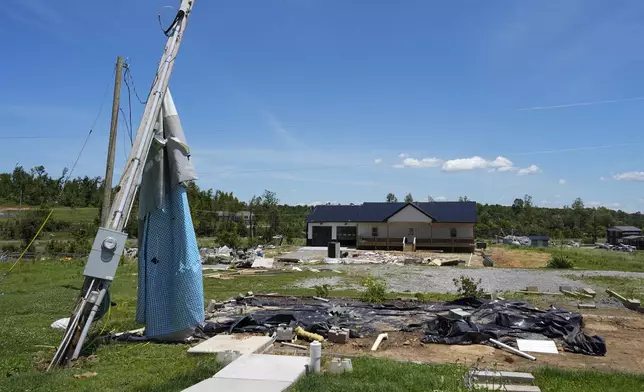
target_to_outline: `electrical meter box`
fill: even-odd
[[[84,276],[112,281],[117,270],[120,258],[123,253],[128,234],[104,228],[99,228],[98,232],[95,238],[84,272]]]

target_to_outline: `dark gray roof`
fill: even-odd
[[[638,228],[633,226],[615,226],[610,228],[607,230],[614,231],[637,231],[641,232],[641,229]]]
[[[644,236],[642,235],[629,235],[631,236],[626,236],[621,239],[625,239],[632,240],[640,239],[644,239]]]
[[[527,237],[531,240],[538,241],[549,241],[549,237],[548,236],[540,235],[536,235],[535,236],[531,236]]]
[[[349,206],[345,205],[321,205],[316,207],[306,218],[306,222],[327,222],[336,221],[343,222],[347,221],[360,222],[376,222],[385,221],[408,204],[403,202],[387,203],[389,202],[367,202],[360,205]],[[416,207],[437,222],[458,223],[475,223],[477,216],[476,202],[469,201],[467,202],[421,202],[411,203]]]

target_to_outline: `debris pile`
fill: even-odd
[[[494,344],[490,339],[501,340],[516,347],[516,338],[535,339],[554,339],[559,341],[564,350],[589,355],[603,356],[606,352],[606,345],[603,337],[583,334],[581,314],[551,307],[547,310],[541,310],[524,301],[494,301],[472,298],[437,304],[401,303],[373,305],[344,299],[342,303],[333,300],[329,303],[316,301],[305,303],[302,299],[264,296],[241,296],[224,303],[205,324],[204,331],[208,335],[240,333],[273,333],[280,329],[290,332],[292,328],[298,335],[312,340],[329,339],[344,341],[348,339],[377,335],[385,331],[411,332],[421,330],[425,333],[421,343],[460,344]]]

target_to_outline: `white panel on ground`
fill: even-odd
[[[263,352],[272,342],[272,338],[265,336],[252,336],[241,338],[239,336],[231,335],[217,335],[189,349],[187,353],[196,354],[213,354],[230,350],[239,352],[243,355],[259,352]]]
[[[285,356],[262,354],[253,354],[239,358],[218,372],[213,378],[226,378],[256,380],[294,382],[305,373],[305,367],[310,361],[309,357],[299,356]]]
[[[264,258],[258,257],[260,258],[256,258],[251,267],[254,268],[273,268],[274,260],[273,258]]]
[[[554,341],[552,340],[537,340],[517,339],[517,344],[520,351],[529,352],[543,353],[552,354],[558,354],[558,350]]]
[[[281,392],[287,389],[291,384],[291,382],[279,381],[253,380],[216,378],[210,378],[183,390],[183,392]]]

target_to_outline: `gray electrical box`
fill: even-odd
[[[112,281],[116,272],[120,258],[123,252],[127,238],[127,234],[100,227],[95,238],[84,273],[85,276],[97,278]]]

